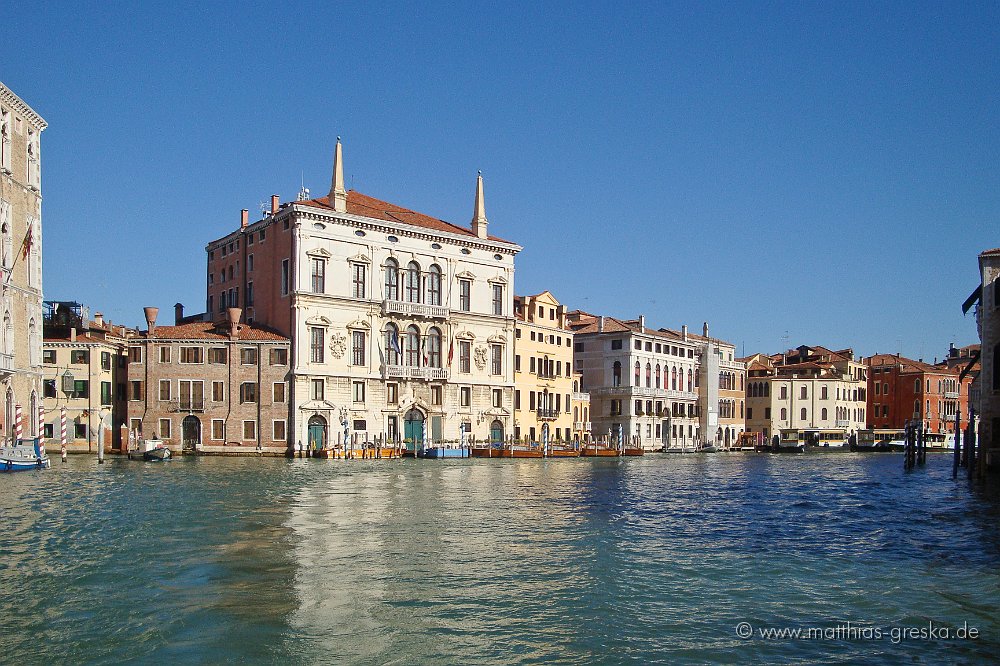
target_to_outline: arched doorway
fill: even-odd
[[[313,450],[326,448],[327,436],[327,425],[326,421],[322,416],[314,415],[308,421],[308,447]]]
[[[494,420],[491,425],[490,432],[490,436],[491,442],[502,442],[504,438],[504,428],[502,423],[498,420]],[[544,427],[548,427],[546,423]]]
[[[201,424],[199,419],[193,415],[187,415],[182,422],[182,447],[186,450],[192,450],[198,448],[201,442]]]
[[[404,427],[404,439],[407,449],[415,451],[422,446],[424,435],[424,414],[415,408],[410,410],[405,414]]]

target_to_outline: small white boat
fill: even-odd
[[[154,439],[140,439],[137,447],[128,451],[127,457],[130,459],[140,459],[148,461],[162,461],[170,459],[172,455],[170,449],[163,444],[162,440]]]
[[[15,444],[5,443],[0,449],[0,472],[28,471],[38,469],[48,469],[51,465],[49,457],[45,453],[44,445],[41,438],[21,439]]]

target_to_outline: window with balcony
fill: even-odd
[[[399,265],[394,259],[390,258],[385,261],[384,276],[385,299],[392,301],[399,301]]]
[[[420,265],[416,262],[412,261],[407,265],[406,276],[406,301],[412,303],[421,303],[421,291],[420,287],[421,277]]]
[[[412,325],[407,328],[406,335],[406,365],[414,368],[420,366],[420,342],[421,338],[420,333],[415,325]]]
[[[622,378],[622,365],[619,361],[615,361],[613,365],[613,375],[612,384],[615,388],[621,386]]]
[[[441,306],[441,294],[442,276],[441,269],[436,265],[431,265],[427,277],[427,281],[428,303],[433,306]]]
[[[426,355],[429,361],[429,366],[435,368],[441,368],[441,359],[442,335],[440,330],[433,326],[429,331],[426,341],[427,349]]]

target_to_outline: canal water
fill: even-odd
[[[0,613],[0,661],[7,663],[509,664],[514,663],[988,663],[1000,656],[1000,497],[950,479],[950,457],[929,456],[927,468],[904,473],[899,454],[719,454],[611,459],[403,461],[345,461],[201,458],[148,463],[73,457],[45,472],[0,476]],[[799,638],[765,634],[799,630]]]

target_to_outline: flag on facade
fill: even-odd
[[[389,343],[393,350],[397,356],[401,356],[402,354],[399,341],[398,331],[393,330]]]
[[[22,249],[23,259],[27,259],[32,247],[33,241],[33,228],[29,226],[29,228],[23,242]]]
[[[450,367],[452,363],[453,359],[454,345],[454,339],[452,338],[449,348],[448,357],[448,366]]]

